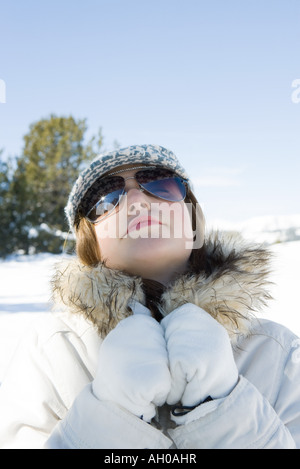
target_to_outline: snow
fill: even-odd
[[[51,301],[50,282],[54,265],[62,256],[47,254],[26,256],[12,256],[5,260],[0,261],[0,384],[18,342],[21,336],[36,318],[43,318],[46,322],[51,312]],[[289,217],[254,219],[242,224],[231,224],[223,222],[218,222],[218,227],[234,231],[241,231],[244,237],[253,239],[259,242],[267,242],[271,250],[274,254],[272,280],[274,284],[270,290],[274,298],[261,316],[275,321],[284,325],[300,336],[300,303],[298,299],[300,252],[300,216]]]
[[[59,260],[60,256],[48,254],[41,254],[29,256],[12,256],[5,260],[0,261],[0,384],[6,368],[11,358],[20,338],[26,329],[30,327],[30,323],[39,317],[47,319],[51,313],[51,304],[50,281],[54,264]]]
[[[216,229],[220,228],[227,231],[233,231],[240,232],[243,237],[263,243],[265,242],[269,244],[296,240],[300,240],[300,214],[294,214],[296,215],[274,216],[268,216],[252,218],[241,222],[230,222],[222,220],[215,220],[208,223],[208,229]]]
[[[300,241],[282,243],[271,246],[271,250],[274,254],[273,267],[273,271],[271,275],[271,280],[275,283],[270,290],[274,300],[270,302],[269,306],[264,313],[262,317],[275,321],[284,325],[300,336],[300,303],[298,297],[299,282],[300,246]]]

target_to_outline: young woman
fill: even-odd
[[[0,390],[0,446],[18,448],[221,448],[300,448],[300,341],[290,330],[270,321],[255,319],[254,312],[263,307],[268,299],[269,254],[263,247],[245,243],[239,236],[219,234],[205,235],[203,214],[192,192],[188,176],[173,153],[159,146],[144,145],[130,147],[100,156],[80,175],[71,192],[66,210],[70,226],[76,236],[77,256],[66,259],[57,266],[53,281],[53,297],[63,307],[49,322],[41,321],[22,341]]]

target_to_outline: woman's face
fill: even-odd
[[[184,272],[193,247],[193,233],[189,211],[184,201],[176,202],[165,201],[140,190],[138,183],[133,177],[137,170],[127,167],[117,176],[122,176],[126,181],[125,189],[127,194],[123,197],[120,204],[106,217],[95,224],[95,231],[101,254],[101,259],[106,262],[107,266],[114,269],[124,270],[130,274],[166,283],[171,280],[174,274]]]

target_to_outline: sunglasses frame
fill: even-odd
[[[93,220],[88,216],[97,205],[99,201],[95,204],[93,206],[88,212],[85,217],[90,223],[95,224],[99,223],[110,215],[113,211],[120,203],[121,200],[126,193],[124,184],[124,188],[120,196],[118,201],[110,211],[106,214],[100,215],[97,220]],[[185,199],[186,195],[186,187],[189,181],[179,176],[174,172],[173,176],[169,178],[164,179],[179,179],[183,184],[185,188],[185,195],[180,199],[175,202],[179,202]],[[169,201],[166,198],[158,196],[150,192],[140,183],[136,180],[138,184],[141,191],[149,194],[154,197],[164,200]],[[153,166],[137,166],[139,167],[128,168],[131,170],[142,170],[160,169],[161,167]],[[123,172],[128,171],[128,169],[124,169],[111,173],[103,177],[109,177]],[[123,178],[124,182],[130,179],[136,179],[135,175],[127,178]],[[162,169],[168,169],[166,168],[161,168]]]

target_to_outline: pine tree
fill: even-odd
[[[12,236],[13,232],[11,207],[9,198],[10,190],[9,164],[2,159],[3,150],[0,150],[0,217],[1,221],[0,226],[0,256],[4,256],[7,252],[12,252],[13,248],[13,243]]]
[[[21,155],[17,160],[16,168],[10,181],[7,197],[13,222],[13,231],[14,249],[21,249],[27,254],[32,247],[37,252],[45,251],[52,252],[61,252],[64,241],[60,233],[68,231],[64,210],[70,190],[79,173],[99,152],[103,143],[102,133],[100,128],[98,135],[85,142],[85,133],[87,129],[86,119],[76,121],[73,117],[59,117],[52,115],[47,119],[43,119],[31,125],[28,133],[24,138],[24,147]]]

